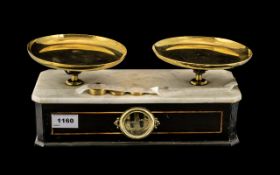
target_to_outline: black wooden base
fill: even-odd
[[[237,115],[238,103],[232,104],[37,104],[36,105],[37,131],[37,136],[35,144],[41,146],[91,146],[95,145],[114,146],[123,146],[127,145],[131,146],[152,145],[235,145],[238,141],[235,129]],[[117,129],[113,122],[124,112],[131,107],[142,107],[151,111],[155,117],[159,118],[160,124],[158,129],[154,130],[149,136],[144,139],[138,140],[131,139],[122,134],[119,129]],[[51,119],[51,114],[78,114],[79,128],[52,128]]]

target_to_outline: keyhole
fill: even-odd
[[[129,119],[130,123],[129,121],[130,125],[131,126],[129,127],[134,128],[134,122],[133,122],[135,119],[134,114],[132,117],[131,115]]]
[[[143,128],[144,127],[144,123],[145,117],[144,115],[141,115],[140,123],[140,127]]]

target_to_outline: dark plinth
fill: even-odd
[[[42,146],[86,146],[103,145],[110,146],[133,145],[209,145],[233,145],[238,143],[235,127],[237,115],[238,103],[227,103],[219,104],[215,103],[197,104],[113,104],[42,104],[36,103],[37,135],[36,144]],[[159,119],[160,123],[159,127],[152,132],[149,136],[144,139],[139,140],[135,140],[128,138],[119,131],[114,124],[115,119],[121,116],[122,113],[132,107],[144,107],[151,111],[155,117]],[[79,128],[52,128],[51,123],[51,114],[78,114],[79,118]]]

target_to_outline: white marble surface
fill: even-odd
[[[88,84],[99,82],[111,86],[115,86],[127,88],[137,88],[139,87],[147,89],[158,87],[158,95],[154,95],[134,96],[130,95],[118,96],[107,94],[103,96],[93,96],[85,92],[81,94],[77,93],[77,87],[73,87],[65,85],[64,81],[70,77],[62,70],[51,70],[42,71],[38,79],[32,95],[32,101],[39,103],[71,103],[98,104],[139,103],[233,103],[241,100],[241,94],[238,88],[237,83],[231,72],[224,70],[214,70],[208,71],[202,76],[210,82],[207,86],[192,86],[189,82],[194,76],[193,71],[188,69],[128,69],[116,70],[112,69],[88,72],[83,72],[78,76]]]

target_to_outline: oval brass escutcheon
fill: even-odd
[[[129,109],[123,113],[121,117],[117,119],[114,123],[122,132],[123,134],[132,139],[142,139],[146,137],[160,124],[157,118],[155,118],[153,114],[151,112],[144,108],[139,107],[136,107]]]

